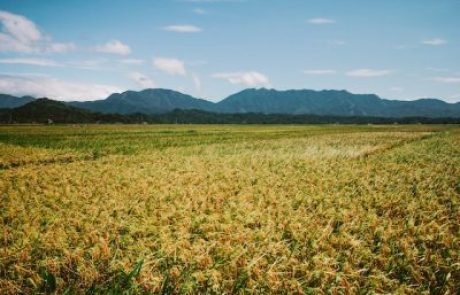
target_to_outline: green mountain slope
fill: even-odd
[[[432,99],[424,99],[413,101],[401,101],[381,99],[377,95],[371,94],[353,94],[347,91],[327,90],[322,91],[304,90],[292,90],[282,91],[263,89],[248,89],[232,95],[217,104],[220,112],[235,113],[255,112],[270,113],[301,114],[332,115],[343,116],[368,116],[391,117],[426,116],[427,117],[460,117],[460,104],[449,104],[440,100]]]
[[[113,113],[126,114],[139,112],[152,114],[157,113],[164,113],[177,108],[182,109],[199,109],[211,111],[216,106],[211,102],[197,98],[171,90],[163,89],[146,89],[138,92],[134,91],[127,91],[120,94],[118,93],[110,95],[107,99],[95,101],[79,102],[69,102],[70,105],[94,111],[105,113]]]
[[[29,96],[17,97],[11,95],[5,94],[0,94],[0,108],[15,108],[26,104],[34,100],[34,98]]]

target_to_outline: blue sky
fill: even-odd
[[[211,100],[216,101],[245,88],[262,87],[281,89],[345,89],[357,93],[375,93],[385,98],[406,100],[427,97],[435,97],[454,102],[460,100],[460,0],[396,0],[376,1],[350,0],[346,1],[310,0],[133,0],[129,1],[113,0],[42,0],[0,0],[0,92],[21,95],[45,96],[66,100],[88,100],[105,98],[109,93],[155,87],[169,88]]]

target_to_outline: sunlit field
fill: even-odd
[[[456,294],[460,288],[460,128],[453,126],[333,126],[254,126],[208,125],[76,126],[0,126],[0,294],[32,294],[53,292],[72,294],[96,293],[225,294],[244,293],[267,294],[375,294],[390,293],[413,294]]]

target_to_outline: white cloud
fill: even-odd
[[[186,71],[185,67],[184,62],[178,59],[174,58],[169,58],[159,57],[153,59],[153,66],[158,69],[171,75],[186,75]]]
[[[114,54],[123,55],[127,55],[131,53],[131,50],[129,46],[125,44],[118,40],[112,40],[102,45],[99,45],[94,48],[97,52],[107,53]]]
[[[460,76],[445,76],[443,77],[435,77],[431,79],[434,81],[444,83],[460,83]]]
[[[164,30],[173,32],[184,33],[197,33],[202,31],[202,29],[196,26],[192,25],[173,25],[165,27],[164,26]]]
[[[390,91],[396,92],[400,93],[404,91],[404,88],[399,86],[393,86],[395,87],[390,87]]]
[[[119,61],[119,62],[123,64],[134,65],[140,65],[144,63],[145,61],[141,59],[123,59]]]
[[[336,23],[336,21],[332,19],[319,17],[320,18],[313,18],[308,20],[308,23],[315,25],[323,25],[332,24]]]
[[[58,43],[52,42],[51,38],[39,30],[35,23],[23,16],[0,10],[0,23],[1,27],[0,38],[0,51],[12,52],[31,53],[46,52],[61,53],[73,50],[77,47],[72,43]]]
[[[321,69],[319,70],[304,70],[303,73],[310,75],[328,75],[337,73],[337,71],[335,70],[325,69]]]
[[[17,52],[26,53],[30,53],[36,51],[38,50],[31,44],[22,43],[15,39],[11,36],[3,33],[0,33],[0,52],[5,51]]]
[[[131,80],[135,82],[137,85],[143,89],[148,88],[152,88],[156,87],[156,86],[153,80],[141,73],[137,72],[133,72],[128,75],[128,76]]]
[[[460,102],[460,93],[456,94],[455,94],[448,97],[448,101],[451,102]]]
[[[47,46],[46,51],[54,53],[63,53],[75,50],[76,49],[76,45],[73,43],[52,43]]]
[[[202,88],[202,85],[201,80],[198,75],[194,74],[193,73],[192,78],[193,82],[195,86],[195,89],[199,92],[201,92]]]
[[[2,30],[4,32],[0,34],[0,39],[3,44],[2,48],[10,46],[14,49],[21,49],[17,51],[22,51],[26,52],[31,51],[34,43],[37,42],[44,37],[34,23],[25,17],[20,15],[13,14],[6,11],[0,11],[0,21],[2,25]],[[8,42],[6,44],[2,42]]]
[[[193,12],[196,14],[202,15],[207,14],[207,11],[203,9],[199,8],[195,8],[194,10],[193,8]]]
[[[261,73],[254,71],[247,72],[237,72],[225,73],[227,72],[220,73],[216,73],[211,76],[214,78],[222,79],[226,80],[232,84],[241,84],[247,86],[254,86],[269,85],[270,83],[269,78],[265,75]]]
[[[106,98],[109,95],[115,92],[120,92],[120,89],[114,86],[99,84],[95,84],[76,82],[66,81],[46,76],[35,75],[33,76],[22,76],[6,75],[0,74],[0,92],[18,96],[29,95],[36,97],[47,97],[52,99],[67,100],[90,100]]]
[[[392,72],[389,70],[385,70],[365,69],[357,69],[355,70],[354,70],[346,72],[346,75],[352,77],[362,77],[366,78],[371,77],[378,77],[388,75]]]
[[[434,46],[438,46],[446,44],[447,42],[446,40],[439,38],[432,38],[434,39],[429,39],[421,41],[422,44]]]
[[[8,58],[6,59],[0,59],[0,64],[21,64],[25,65],[46,66],[52,66],[50,67],[62,66],[62,65],[52,60],[47,59],[31,58]]]
[[[76,68],[88,70],[108,70],[107,63],[108,61],[105,59],[94,59],[90,60],[72,61],[67,62],[66,64]]]
[[[436,72],[449,72],[449,70],[445,68],[429,67],[427,67],[426,70]]]

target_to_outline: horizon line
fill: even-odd
[[[164,90],[171,91],[185,95],[187,95],[193,98],[198,99],[205,100],[212,103],[218,103],[234,95],[245,91],[252,90],[264,90],[281,92],[294,91],[306,91],[323,92],[327,91],[344,92],[355,95],[375,95],[380,99],[392,101],[405,101],[432,100],[436,100],[444,102],[448,104],[455,104],[460,103],[460,101],[450,102],[442,98],[434,97],[421,97],[410,99],[393,99],[382,97],[376,93],[358,93],[352,92],[346,89],[325,89],[297,88],[281,89],[262,87],[253,87],[245,88],[239,91],[230,94],[218,100],[213,100],[202,97],[195,96],[182,91],[170,88],[154,87],[152,88],[146,88],[139,90],[135,90],[129,89],[119,92],[114,92],[110,94],[104,98],[88,99],[76,100],[70,100],[62,99],[46,96],[38,96],[27,94],[22,95],[18,95],[7,93],[0,93],[0,94],[7,95],[15,97],[31,97],[35,99],[46,98],[52,100],[64,102],[80,102],[99,101],[108,99],[111,96],[117,94],[122,94],[128,92],[141,92],[149,90]]]

